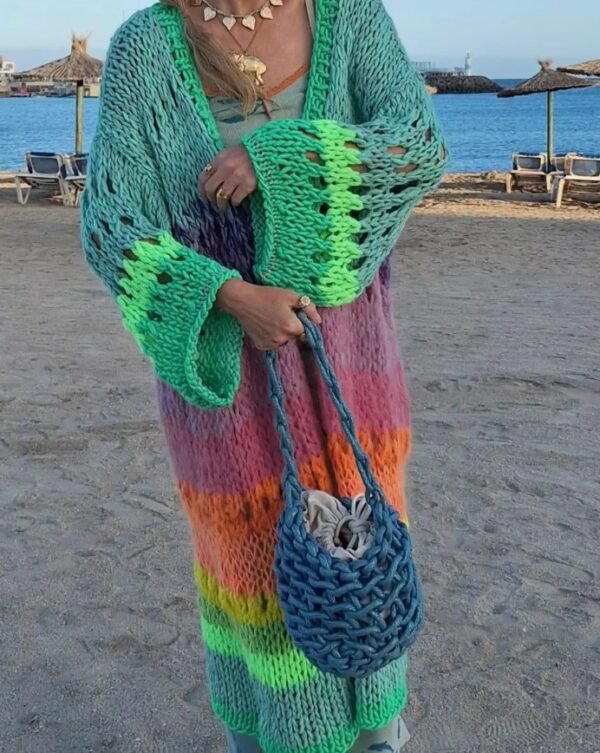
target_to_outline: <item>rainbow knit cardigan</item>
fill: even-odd
[[[158,372],[158,407],[181,500],[191,526],[207,675],[213,710],[230,729],[255,736],[264,753],[347,753],[362,730],[384,727],[402,711],[407,699],[406,656],[366,678],[351,681],[320,672],[291,642],[278,601],[273,566],[277,523],[281,514],[281,457],[267,394],[265,358],[244,339],[238,323],[214,305],[219,286],[232,277],[293,288],[312,297],[322,308],[322,331],[327,349],[355,419],[357,430],[387,499],[405,521],[404,468],[411,444],[408,397],[393,324],[388,257],[412,206],[441,178],[446,156],[424,87],[408,61],[380,0],[317,0],[316,38],[303,117],[296,121],[272,122],[244,139],[260,183],[251,201],[223,215],[198,197],[197,175],[223,146],[184,36],[180,13],[160,4],[134,15],[114,36],[105,70],[100,118],[92,150],[83,205],[82,239],[87,259],[113,293],[127,326]],[[281,350],[280,365],[303,485],[350,498],[360,490],[361,481],[331,402],[327,399],[307,353],[293,344]]]
[[[133,15],[114,36],[105,68],[99,122],[92,149],[87,187],[82,204],[82,241],[87,260],[110,289],[122,313],[124,323],[152,363],[157,376],[197,407],[216,408],[231,405],[240,383],[240,358],[244,336],[237,322],[214,305],[222,283],[234,277],[294,289],[323,307],[337,307],[354,301],[372,281],[398,239],[412,207],[439,182],[446,166],[446,154],[423,82],[410,63],[380,0],[318,0],[316,33],[308,90],[302,119],[273,121],[244,138],[260,185],[251,202],[256,254],[251,270],[244,259],[230,258],[227,265],[174,239],[174,227],[181,236],[192,223],[190,197],[197,195],[197,175],[223,147],[176,10],[159,4]]]

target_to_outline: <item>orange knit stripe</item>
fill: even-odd
[[[273,593],[275,589],[272,569],[276,539],[276,526],[282,511],[280,477],[271,477],[244,494],[218,494],[199,491],[183,481],[180,485],[181,500],[188,517],[194,541],[196,558],[199,565],[235,595],[248,597],[261,593]],[[371,459],[375,475],[390,503],[398,512],[402,519],[406,520],[406,508],[404,491],[404,465],[410,451],[410,429],[405,428],[375,435],[366,432],[359,432],[361,444]],[[346,440],[340,435],[327,436],[327,458],[322,455],[313,458],[300,468],[301,481],[307,488],[320,489],[339,496],[352,496],[360,492],[363,486]],[[220,555],[223,550],[228,552],[227,558]],[[332,483],[332,474],[338,483]]]

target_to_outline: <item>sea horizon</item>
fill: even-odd
[[[433,102],[449,146],[451,157],[450,172],[481,172],[509,170],[513,151],[542,152],[546,151],[546,98],[544,94],[500,100],[495,94],[443,95],[433,95]],[[0,99],[0,171],[15,171],[23,167],[25,151],[32,150],[72,153],[74,145],[74,98],[50,98],[36,97]],[[590,155],[600,155],[600,86],[592,88],[560,92],[556,95],[555,114],[555,153],[575,152]],[[84,149],[89,150],[97,122],[99,100],[88,98],[85,102]],[[521,79],[495,79],[504,88],[515,86]]]

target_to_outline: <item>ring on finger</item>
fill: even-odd
[[[303,310],[311,306],[312,302],[309,296],[305,295],[302,295],[299,300],[297,306],[298,310]]]
[[[204,169],[204,173],[207,175],[211,175],[214,171],[215,169],[213,165],[212,164],[208,164]]]
[[[229,202],[231,199],[231,194],[229,194],[221,188],[217,192],[216,196],[217,202],[217,207],[223,212],[229,206]]]

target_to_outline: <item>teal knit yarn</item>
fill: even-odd
[[[174,226],[183,232],[194,225],[198,175],[223,146],[184,35],[181,14],[174,8],[159,4],[133,15],[113,37],[104,73],[100,117],[90,157],[88,186],[82,204],[82,242],[87,260],[108,286],[122,311],[124,322],[154,366],[157,375],[198,407],[217,408],[231,405],[239,385],[243,334],[238,324],[214,305],[220,286],[240,273],[177,241],[172,234]],[[395,245],[413,206],[438,183],[446,167],[446,152],[425,86],[413,67],[380,0],[319,0],[314,48],[303,118],[269,123],[243,139],[260,184],[252,199],[256,251],[255,276],[264,284],[291,288],[310,296],[319,306],[338,306],[355,301],[368,286]]]
[[[304,112],[299,120],[267,124],[244,140],[260,184],[249,205],[221,216],[203,205],[198,195],[198,175],[223,147],[185,35],[179,10],[159,4],[134,14],[114,35],[104,70],[99,120],[92,148],[82,209],[82,241],[86,259],[111,292],[126,325],[158,374],[161,414],[181,495],[192,525],[202,608],[202,626],[213,710],[233,730],[255,736],[266,753],[346,753],[362,730],[384,727],[403,710],[407,697],[406,656],[363,680],[344,680],[319,672],[293,644],[284,628],[272,575],[273,524],[279,502],[276,440],[272,443],[263,359],[245,344],[241,326],[215,304],[220,287],[229,279],[242,278],[292,288],[331,309],[323,312],[324,329],[343,369],[355,410],[365,413],[358,427],[376,451],[388,483],[396,487],[398,508],[406,504],[401,482],[410,442],[407,395],[392,326],[388,286],[375,275],[393,247],[414,204],[441,179],[446,160],[444,145],[422,81],[413,69],[380,0],[317,0],[317,26]],[[333,468],[345,484],[344,450],[337,447],[338,427],[315,411],[300,353],[288,348],[290,374],[299,390],[294,404],[306,433],[304,466],[315,478]],[[239,563],[240,533],[252,554]],[[243,390],[239,389],[244,352]],[[367,296],[361,294],[375,277]]]

